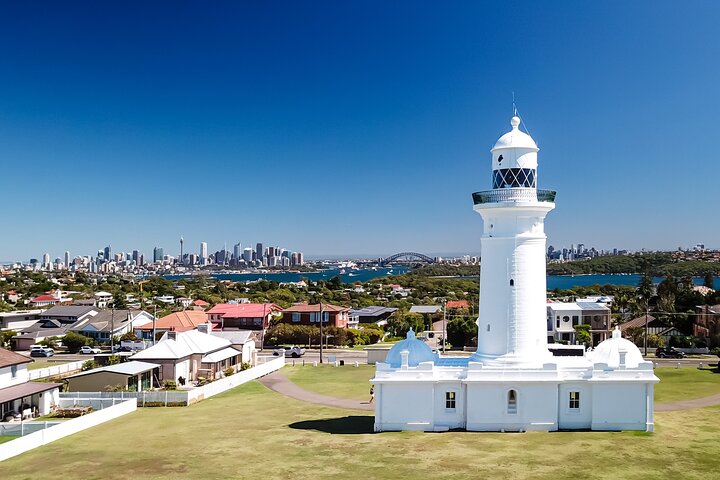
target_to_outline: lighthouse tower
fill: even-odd
[[[481,241],[481,264],[477,351],[472,357],[472,361],[518,367],[538,367],[552,359],[547,344],[546,305],[546,236],[544,232],[544,218],[554,207],[555,191],[537,190],[537,146],[532,137],[519,129],[521,119],[514,115],[511,120],[511,131],[501,136],[492,149],[492,190],[473,193],[474,209],[483,217],[484,229]]]

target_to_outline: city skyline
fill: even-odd
[[[266,5],[223,3],[216,9],[191,6],[129,5],[110,14],[103,4],[3,5],[0,26],[5,72],[0,81],[0,154],[4,167],[5,208],[13,218],[0,246],[0,259],[8,261],[93,251],[109,243],[149,253],[156,244],[175,255],[180,232],[194,251],[202,237],[232,244],[247,233],[304,251],[308,257],[392,253],[397,251],[479,253],[482,222],[473,215],[470,193],[491,187],[489,139],[508,130],[514,91],[522,120],[541,148],[539,187],[558,190],[557,209],[549,215],[548,244],[568,246],[579,237],[599,249],[670,250],[699,243],[719,249],[720,227],[714,219],[714,179],[720,176],[719,162],[704,161],[702,170],[686,167],[713,153],[712,135],[696,133],[720,106],[720,66],[706,60],[720,54],[715,32],[720,6],[700,3],[691,8],[666,1],[617,5],[558,2],[548,6],[520,1],[504,6],[459,2],[450,7],[418,2],[413,8],[376,2],[345,6],[333,3]]]

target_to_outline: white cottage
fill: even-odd
[[[622,337],[617,329],[592,352],[569,356],[554,356],[548,349],[546,322],[545,217],[554,207],[555,191],[537,190],[537,146],[531,137],[519,129],[520,119],[516,116],[511,120],[512,130],[501,137],[492,149],[493,190],[473,193],[474,208],[484,219],[478,327],[478,349],[470,358],[442,357],[435,353],[411,332],[389,351],[385,362],[378,363],[374,379],[376,399],[375,431],[406,430],[441,431],[456,428],[478,431],[510,431],[576,429],[653,431],[653,391],[658,379],[654,374],[652,362],[645,362],[636,346]]]

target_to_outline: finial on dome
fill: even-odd
[[[621,338],[621,332],[619,326],[616,326],[612,333],[612,338]]]
[[[415,333],[411,327],[407,333],[406,338],[409,340],[414,339],[416,338]]]
[[[519,116],[515,115],[511,118],[511,125],[513,129],[517,129],[519,126],[521,122],[521,120]]]

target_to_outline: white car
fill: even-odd
[[[289,347],[284,347],[277,349],[273,351],[273,355],[276,356],[285,355],[283,356],[287,357],[297,358],[304,355],[305,351],[303,348],[296,346],[287,346]]]
[[[98,354],[102,352],[99,348],[95,347],[86,346],[82,346],[79,351],[80,354]]]

